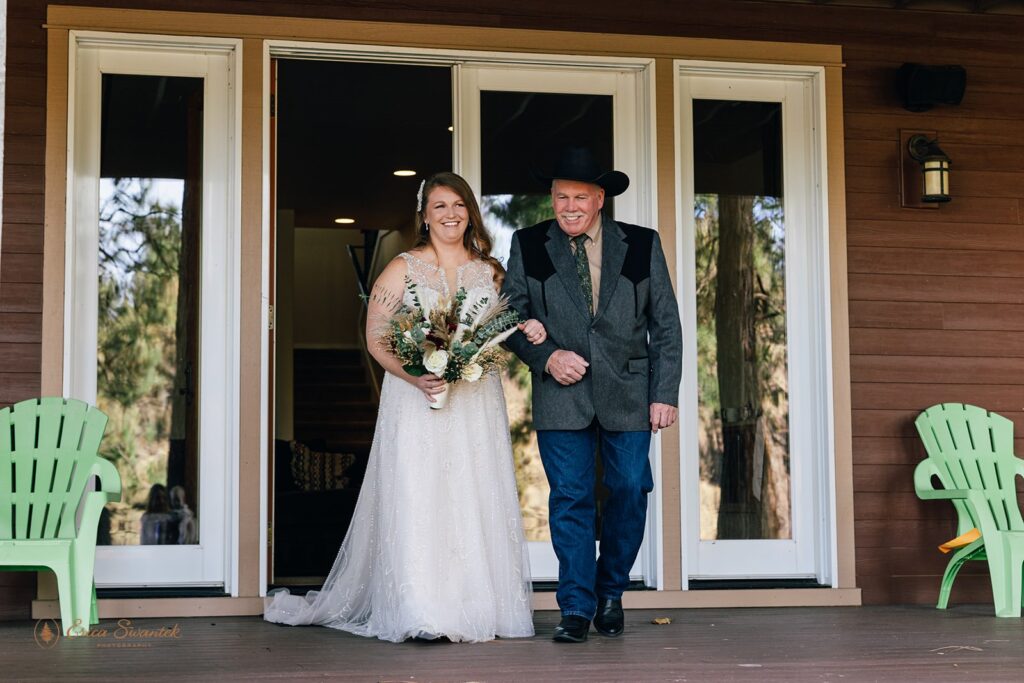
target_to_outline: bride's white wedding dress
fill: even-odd
[[[376,428],[364,481],[349,530],[323,588],[300,597],[281,591],[266,598],[265,620],[291,625],[316,624],[397,642],[413,637],[446,637],[454,641],[484,641],[497,637],[533,636],[529,567],[517,496],[504,396],[499,378],[489,375],[474,383],[460,382],[450,387],[447,407],[432,410],[420,390],[388,373],[384,379]],[[410,254],[402,255],[424,304],[449,294],[444,272]],[[473,260],[459,269],[457,284],[469,291],[483,287],[494,295],[490,266]]]

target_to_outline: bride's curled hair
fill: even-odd
[[[499,261],[491,255],[492,241],[484,226],[481,212],[476,198],[468,183],[460,176],[452,172],[439,172],[424,180],[421,193],[418,197],[418,204],[415,218],[417,227],[417,239],[413,249],[430,245],[430,236],[425,226],[426,202],[432,190],[438,187],[446,187],[462,198],[466,205],[469,223],[463,237],[463,244],[472,257],[488,263],[494,272],[495,286],[500,289],[505,273],[504,269]]]

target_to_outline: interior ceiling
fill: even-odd
[[[927,11],[1024,15],[1024,3],[1019,0],[756,0],[760,2],[779,2],[791,4],[803,4],[881,8],[916,11]]]
[[[413,218],[416,191],[421,180],[434,172],[452,169],[452,76],[450,68],[307,60],[279,60],[277,83],[277,209],[295,211],[295,227],[324,227],[375,230],[407,227]],[[612,97],[600,95],[511,92],[483,92],[480,105],[480,143],[484,164],[482,174],[483,194],[491,195],[544,193],[544,189],[533,173],[550,169],[560,147],[571,144],[588,144],[604,167],[613,168]],[[351,217],[356,223],[340,227],[333,222],[336,217]],[[416,170],[414,177],[394,177],[395,169]]]
[[[351,229],[370,230],[401,228],[412,222],[418,185],[427,175],[452,168],[451,71],[446,67],[416,66],[304,60],[279,60],[276,101],[277,105],[277,209],[295,211],[295,227],[340,227],[333,222],[338,217],[354,218]],[[418,174],[412,177],[395,177],[394,170],[411,169]]]

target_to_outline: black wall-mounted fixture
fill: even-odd
[[[905,62],[899,69],[897,75],[897,86],[905,109],[915,112],[927,111],[937,104],[958,105],[963,100],[966,84],[966,70],[960,65],[925,65]]]

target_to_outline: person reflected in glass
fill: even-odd
[[[146,511],[141,518],[141,545],[154,545],[177,544],[178,534],[177,516],[171,512],[169,495],[165,486],[161,484],[154,484],[150,489],[147,500]]]
[[[178,533],[177,543],[181,545],[189,545],[198,543],[198,531],[195,517],[186,500],[186,493],[184,487],[177,485],[171,488],[169,497],[171,513],[177,521]]]
[[[378,344],[382,329],[402,304],[430,309],[465,291],[465,306],[484,297],[496,302],[505,269],[490,255],[491,245],[475,196],[463,178],[447,171],[425,179],[416,198],[417,243],[388,264],[372,288],[366,326],[367,348],[386,371],[371,454],[351,526],[322,590],[295,597],[282,590],[267,598],[265,620],[286,624],[317,624],[396,642],[411,638],[478,642],[500,637],[533,636],[530,573],[517,493],[504,395],[498,373],[474,373],[446,389],[444,381],[430,372],[416,377],[405,370],[401,361]],[[542,344],[547,332],[534,319],[518,324],[524,338]],[[447,405],[436,410],[430,406],[447,390]]]

